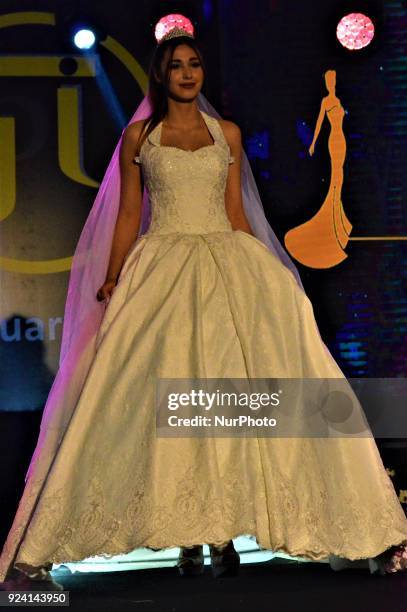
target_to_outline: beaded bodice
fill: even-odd
[[[217,119],[204,112],[200,111],[214,141],[212,145],[207,145],[193,151],[173,146],[160,145],[162,121],[157,125],[145,140],[140,150],[140,155],[134,158],[135,163],[141,163],[144,180],[148,190],[151,207],[151,220],[149,228],[145,235],[156,234],[165,234],[177,232],[188,233],[206,233],[218,231],[233,231],[225,207],[225,191],[229,165],[235,161],[230,152],[230,148],[225,138],[220,124]]]

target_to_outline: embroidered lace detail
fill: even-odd
[[[266,497],[261,469],[253,473],[251,498],[239,468],[223,474],[221,491],[205,477],[209,440],[202,439],[195,447],[195,456],[187,459],[192,465],[177,479],[177,468],[171,474],[172,490],[160,490],[160,504],[154,496],[154,487],[148,467],[148,446],[144,441],[138,455],[146,462],[129,475],[127,454],[108,454],[108,460],[114,462],[120,488],[120,505],[115,513],[111,490],[106,488],[103,475],[107,467],[103,453],[93,452],[92,477],[80,493],[69,498],[62,488],[42,498],[40,514],[34,516],[27,530],[22,553],[17,555],[14,567],[21,563],[37,566],[48,564],[79,561],[96,555],[108,559],[117,554],[125,554],[140,546],[157,550],[182,546],[191,546],[199,542],[219,545],[240,535],[250,535],[260,547],[318,561],[328,558],[331,553],[352,560],[365,558],[368,551],[373,558],[387,548],[386,571],[393,572],[406,567],[407,539],[402,546],[396,536],[397,530],[402,534],[405,527],[404,513],[397,509],[395,490],[387,475],[383,475],[383,500],[387,494],[387,505],[378,499],[377,507],[363,506],[358,490],[351,493],[343,483],[328,480],[333,470],[329,460],[324,463],[325,489],[321,480],[316,480],[314,491],[307,476],[307,464],[315,470],[315,460],[312,442],[303,440],[300,447],[302,474],[289,475],[276,470],[272,504]],[[331,487],[343,488],[343,504],[338,508],[331,502]],[[21,539],[20,530],[15,529],[12,539]],[[254,446],[265,440],[251,439],[250,443]],[[32,489],[33,495],[41,485],[38,481]],[[146,431],[143,441],[152,434]],[[6,545],[12,547],[9,535]],[[383,539],[374,536],[383,532]],[[183,452],[180,447],[181,465]],[[20,503],[19,512],[24,512]],[[326,450],[329,455],[329,443]]]
[[[232,226],[228,218],[225,207],[225,192],[230,152],[229,146],[217,121],[205,113],[202,114],[214,141],[213,145],[205,146],[191,152],[175,147],[160,145],[161,123],[157,125],[144,142],[140,151],[140,155],[145,181],[149,192],[151,205],[151,222],[146,236],[176,232],[181,233],[203,233],[221,231],[232,231]]]

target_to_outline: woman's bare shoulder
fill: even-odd
[[[128,125],[125,129],[123,133],[123,142],[124,146],[128,146],[133,150],[135,155],[139,155],[140,150],[142,146],[146,136],[146,132],[143,128],[147,121],[144,119],[135,121]],[[142,138],[139,137],[143,134]]]
[[[225,137],[229,145],[237,144],[241,142],[241,132],[240,127],[236,123],[229,120],[222,119],[218,119],[218,120],[223,131]]]
[[[131,123],[126,127],[123,134],[126,139],[137,142],[137,141],[139,137],[142,132],[145,122],[145,119],[141,119],[143,120],[138,120]]]

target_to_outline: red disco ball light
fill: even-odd
[[[350,13],[341,19],[338,24],[336,34],[339,41],[344,47],[350,50],[358,50],[369,45],[374,36],[374,26],[372,20],[367,16],[361,13]]]

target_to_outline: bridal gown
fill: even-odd
[[[218,120],[201,111],[214,143],[192,151],[160,144],[162,122],[157,125],[142,145],[139,158],[152,205],[152,219],[147,233],[138,237],[127,254],[117,284],[107,306],[97,336],[97,350],[62,441],[55,456],[41,458],[50,465],[45,475],[35,469],[28,479],[0,559],[0,581],[9,569],[23,563],[35,566],[83,560],[96,555],[107,558],[145,547],[157,549],[205,543],[220,543],[241,535],[252,535],[260,547],[318,561],[335,556],[350,560],[371,558],[407,540],[407,521],[373,438],[157,437],[155,429],[155,378],[267,378],[276,377],[345,378],[320,337],[311,304],[292,274],[260,240],[245,231],[234,231],[226,214],[224,195],[229,166],[234,161]]]

